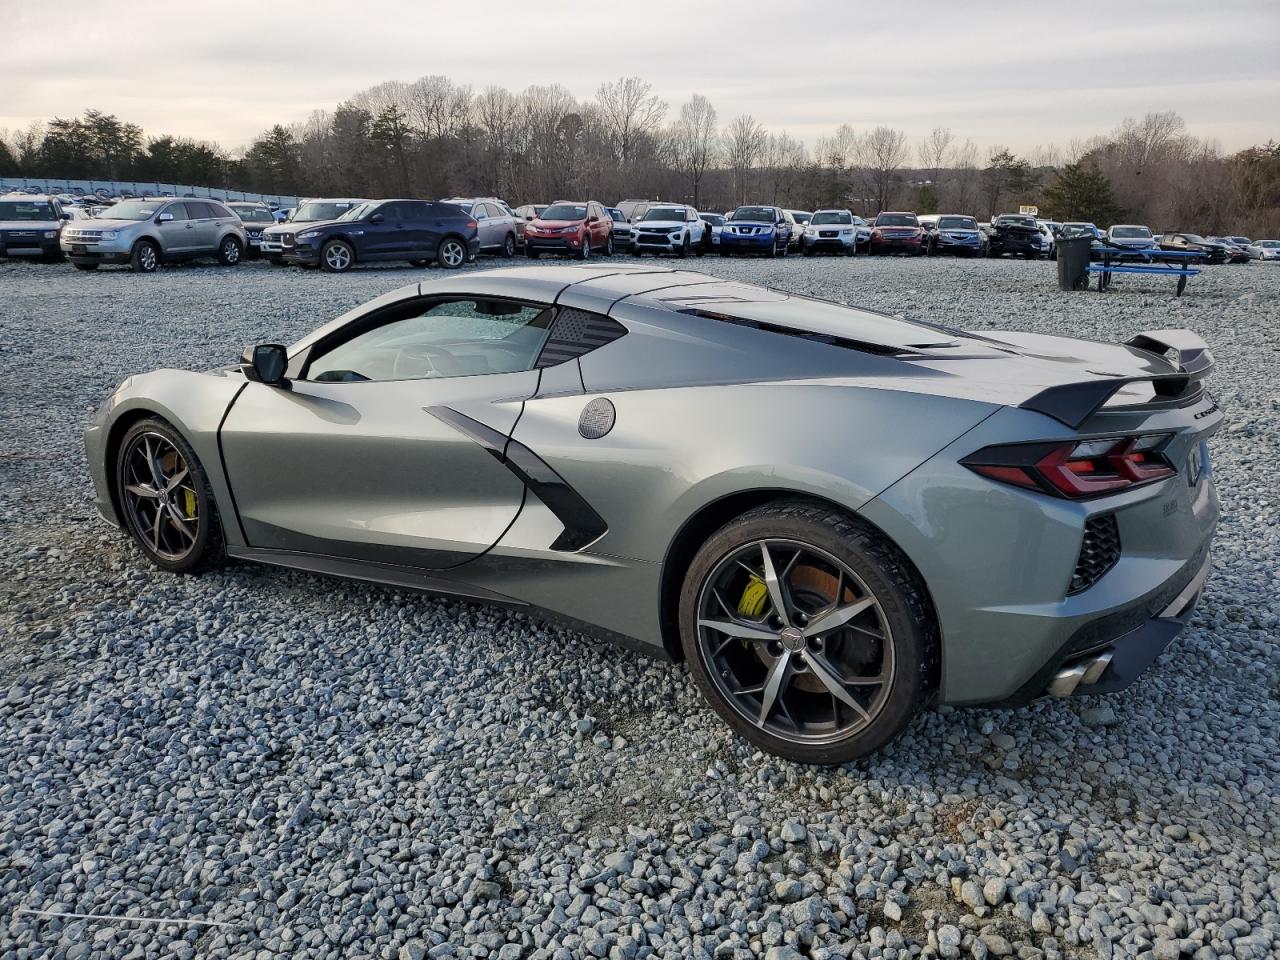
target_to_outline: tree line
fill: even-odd
[[[298,123],[273,125],[240,151],[176,136],[146,137],[138,126],[92,109],[72,119],[55,118],[16,132],[0,132],[0,173],[58,178],[151,180],[301,196],[500,196],[515,204],[564,198],[618,200],[626,197],[683,200],[701,209],[729,209],[741,202],[773,203],[795,208],[846,207],[864,215],[887,209],[965,213],[984,218],[1035,203],[1043,216],[1104,224],[1124,220],[1150,224],[1157,229],[1280,235],[1280,144],[1273,141],[1231,154],[1189,133],[1181,117],[1169,111],[1125,120],[1108,134],[1040,148],[1020,156],[1000,144],[981,147],[940,127],[914,142],[904,131],[886,126],[863,130],[844,124],[809,147],[784,131],[770,131],[748,113],[722,122],[712,102],[698,93],[674,110],[639,76],[602,83],[592,98],[581,101],[560,85],[535,85],[517,93],[495,85],[477,91],[442,76],[428,76],[411,83],[388,81]]]

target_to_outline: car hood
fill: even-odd
[[[78,229],[121,229],[132,226],[136,226],[150,222],[150,220],[131,220],[119,219],[91,218],[70,222]]]
[[[771,228],[775,226],[774,222],[770,221],[737,220],[728,221],[723,225],[726,227],[747,226],[758,227],[766,227]],[[775,224],[781,227],[783,224]]]
[[[634,224],[635,227],[642,228],[678,229],[684,227],[684,221],[668,220],[644,220]]]
[[[580,220],[550,220],[534,219],[529,225],[537,228],[558,229],[568,227],[579,227],[584,225],[586,221]]]
[[[16,220],[12,221],[0,220],[0,230],[10,230],[19,231],[23,230],[46,231],[57,228],[63,221],[57,220],[28,221]]]

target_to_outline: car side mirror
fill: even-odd
[[[161,213],[157,218],[157,222],[161,223],[174,221],[173,215],[168,213]]]
[[[72,215],[68,212],[60,212],[60,219],[68,221],[72,219]]]
[[[587,223],[595,223],[599,221],[599,217],[594,215],[587,217]]]
[[[271,386],[280,386],[286,384],[285,373],[288,367],[288,354],[284,344],[257,344],[246,352],[248,356],[242,358],[242,368],[249,379]]]
[[[372,224],[382,224],[385,220],[384,214],[379,213],[374,213],[369,218],[369,222]]]

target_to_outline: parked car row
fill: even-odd
[[[456,197],[443,200],[343,198],[306,199],[277,223],[278,212],[267,203],[167,197],[123,199],[100,211],[59,197],[25,194],[0,195],[0,255],[70,260],[77,269],[94,270],[104,264],[120,264],[147,273],[164,263],[210,257],[231,266],[246,258],[262,257],[275,264],[344,272],[363,262],[398,261],[455,269],[485,253],[510,259],[522,250],[529,259],[558,254],[584,260],[616,253],[686,257],[714,252],[726,257],[741,255],[890,254],[1054,258],[1060,238],[1091,236],[1096,259],[1106,247],[1124,247],[1143,259],[1161,250],[1198,254],[1207,264],[1280,259],[1280,241],[1169,232],[1158,236],[1142,224],[1116,224],[1103,231],[1093,223],[1044,221],[1026,214],[1001,214],[985,224],[963,214],[918,215],[908,211],[884,211],[870,223],[846,209],[792,210],[769,204],[745,204],[725,213],[701,212],[686,203],[628,199],[611,208],[597,200],[567,200],[514,207],[495,197]]]

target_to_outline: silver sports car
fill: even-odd
[[[85,433],[99,509],[163,569],[186,573],[230,557],[524,607],[687,661],[699,688],[727,723],[761,748],[805,762],[841,762],[882,746],[929,703],[1021,703],[1042,695],[1102,694],[1127,686],[1159,655],[1189,618],[1206,576],[1218,507],[1205,444],[1223,418],[1202,385],[1214,362],[1204,342],[1187,330],[1148,331],[1121,345],[1022,333],[961,331],[672,268],[566,266],[469,272],[406,286],[339,317],[293,345],[258,344],[237,365],[207,372],[164,370],[130,377],[109,397]]]

